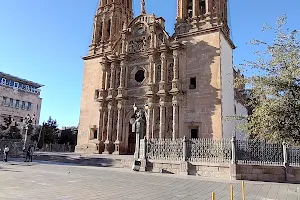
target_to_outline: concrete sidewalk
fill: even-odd
[[[134,172],[128,169],[82,166],[76,166],[55,162],[42,164],[37,162],[29,163],[11,161],[7,163],[0,163],[0,199],[11,200],[15,200],[19,199],[26,200],[42,200],[65,199],[80,200],[84,199],[88,200],[93,199],[128,200],[132,199],[159,200],[180,200],[178,199],[189,200],[197,199],[202,200],[210,200],[212,191],[216,193],[216,200],[226,200],[230,199],[230,183],[234,188],[234,192],[235,200],[241,200],[241,181],[234,181],[211,179],[202,177],[174,175],[155,173]],[[300,200],[300,185],[294,184],[253,182],[245,181],[246,200]]]

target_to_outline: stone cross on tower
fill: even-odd
[[[141,14],[146,14],[145,5],[145,0],[141,0]]]

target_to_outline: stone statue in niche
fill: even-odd
[[[170,83],[173,79],[173,72],[174,74],[173,70],[174,72],[173,67],[174,66],[173,63],[170,63],[168,69],[168,80]]]

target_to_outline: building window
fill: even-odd
[[[37,105],[37,110],[39,110],[39,105]]]
[[[24,110],[25,108],[25,101],[22,101],[21,108],[22,109]]]
[[[205,0],[201,0],[200,3],[200,14],[203,15],[206,13],[206,7]]]
[[[108,21],[107,30],[108,36],[110,39],[111,26],[111,20]]]
[[[18,109],[20,105],[18,104],[20,104],[20,100],[16,100],[15,108],[17,108]]]
[[[187,12],[188,10],[188,16],[190,19],[193,15],[193,1],[191,0],[189,0],[188,5]]]
[[[199,138],[198,133],[198,128],[192,128],[191,131],[191,138],[194,139],[198,139]]]
[[[189,89],[196,89],[196,77],[192,77],[191,79],[190,77],[190,82]]]
[[[9,107],[13,107],[14,101],[12,98],[10,98]]]
[[[3,97],[2,105],[6,105],[7,97]]]
[[[99,30],[100,30],[99,37],[98,41],[102,41],[102,32],[103,26],[103,22],[101,22]]]
[[[145,79],[145,77],[144,70],[138,70],[135,75],[135,80],[140,83]]]
[[[98,133],[97,129],[93,129],[92,132],[93,130],[93,139],[97,139]]]
[[[29,102],[28,101],[27,108],[28,111],[31,110],[31,103]]]
[[[99,97],[99,90],[95,90],[94,99],[98,99]]]
[[[6,79],[4,78],[1,79],[1,84],[4,85],[6,85]]]
[[[19,83],[18,82],[14,82],[14,88],[18,88],[19,87]]]

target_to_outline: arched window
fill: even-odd
[[[100,23],[99,34],[99,41],[101,41],[102,37],[102,36],[103,22]]]
[[[201,0],[200,3],[200,7],[199,5],[200,11],[200,15],[204,15],[206,12],[206,4],[205,0]]]
[[[156,83],[159,83],[161,79],[161,65],[159,65],[157,66],[156,75]]]
[[[6,85],[6,79],[4,78],[1,79],[1,84]]]
[[[107,28],[108,36],[110,39],[111,26],[111,20],[109,20],[108,23]]]
[[[188,16],[190,19],[193,15],[193,0],[189,0],[187,6],[188,4],[187,11]]]

